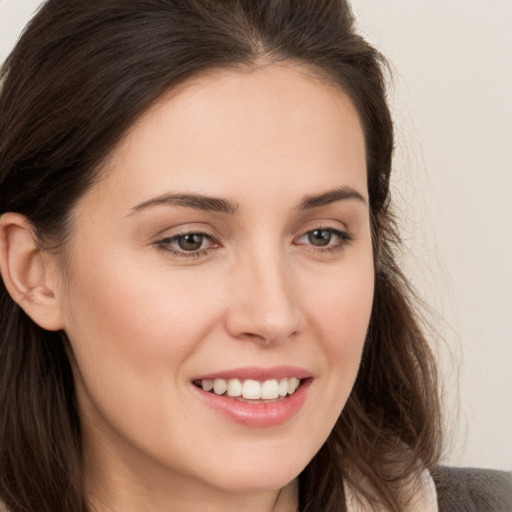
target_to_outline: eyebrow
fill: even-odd
[[[344,186],[333,190],[327,191],[323,193],[311,195],[307,195],[303,198],[298,207],[299,210],[305,210],[327,205],[340,201],[345,200],[353,199],[367,205],[367,201],[362,194],[352,187],[348,186]]]
[[[212,197],[193,193],[169,193],[143,202],[133,207],[130,215],[153,206],[179,206],[201,210],[217,212],[232,215],[236,214],[239,208],[238,204],[225,199]]]
[[[130,215],[154,206],[178,206],[233,215],[237,213],[239,209],[239,204],[226,199],[213,197],[194,193],[168,193],[140,203],[132,208]],[[304,196],[298,206],[298,210],[305,210],[327,205],[344,200],[354,199],[366,205],[367,201],[357,190],[349,186],[345,186],[332,190],[317,194]]]

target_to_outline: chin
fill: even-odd
[[[295,479],[309,463],[310,459],[304,460],[293,460],[293,456],[287,459],[282,458],[278,461],[272,460],[265,462],[250,461],[250,454],[248,454],[246,460],[233,462],[226,460],[219,474],[214,476],[212,470],[208,475],[208,480],[216,487],[225,491],[235,493],[242,493],[261,492],[281,489]]]

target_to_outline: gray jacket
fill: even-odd
[[[512,472],[483,469],[448,467],[440,466],[431,473],[437,489],[439,512],[512,512]]]

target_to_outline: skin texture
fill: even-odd
[[[350,186],[367,201],[364,137],[355,109],[341,91],[314,78],[306,69],[291,64],[261,66],[249,71],[220,71],[190,80],[164,97],[135,124],[112,155],[100,180],[81,198],[74,211],[71,238],[65,249],[66,265],[62,265],[62,256],[44,255],[47,276],[53,276],[52,286],[62,326],[69,338],[83,424],[89,490],[98,510],[205,511],[293,511],[297,507],[295,478],[323,444],[342,409],[356,378],[371,310],[374,280],[368,205],[361,200],[347,199],[304,210],[297,208],[304,197]],[[250,365],[265,368],[289,364],[308,370],[313,377],[303,406],[292,418],[277,426],[256,428],[235,423],[198,400],[193,380],[199,376]],[[234,214],[161,204],[133,210],[136,206],[169,193],[200,194],[228,200],[238,208]],[[328,246],[316,247],[307,234],[315,229],[348,231],[354,239],[346,242],[332,231]],[[184,252],[174,236],[205,232],[200,250]]]

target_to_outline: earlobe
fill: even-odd
[[[54,285],[49,278],[43,255],[35,240],[31,225],[26,217],[17,213],[9,212],[0,216],[0,270],[5,285],[13,300],[41,327],[48,330],[59,330],[63,328],[62,316],[59,302]]]

